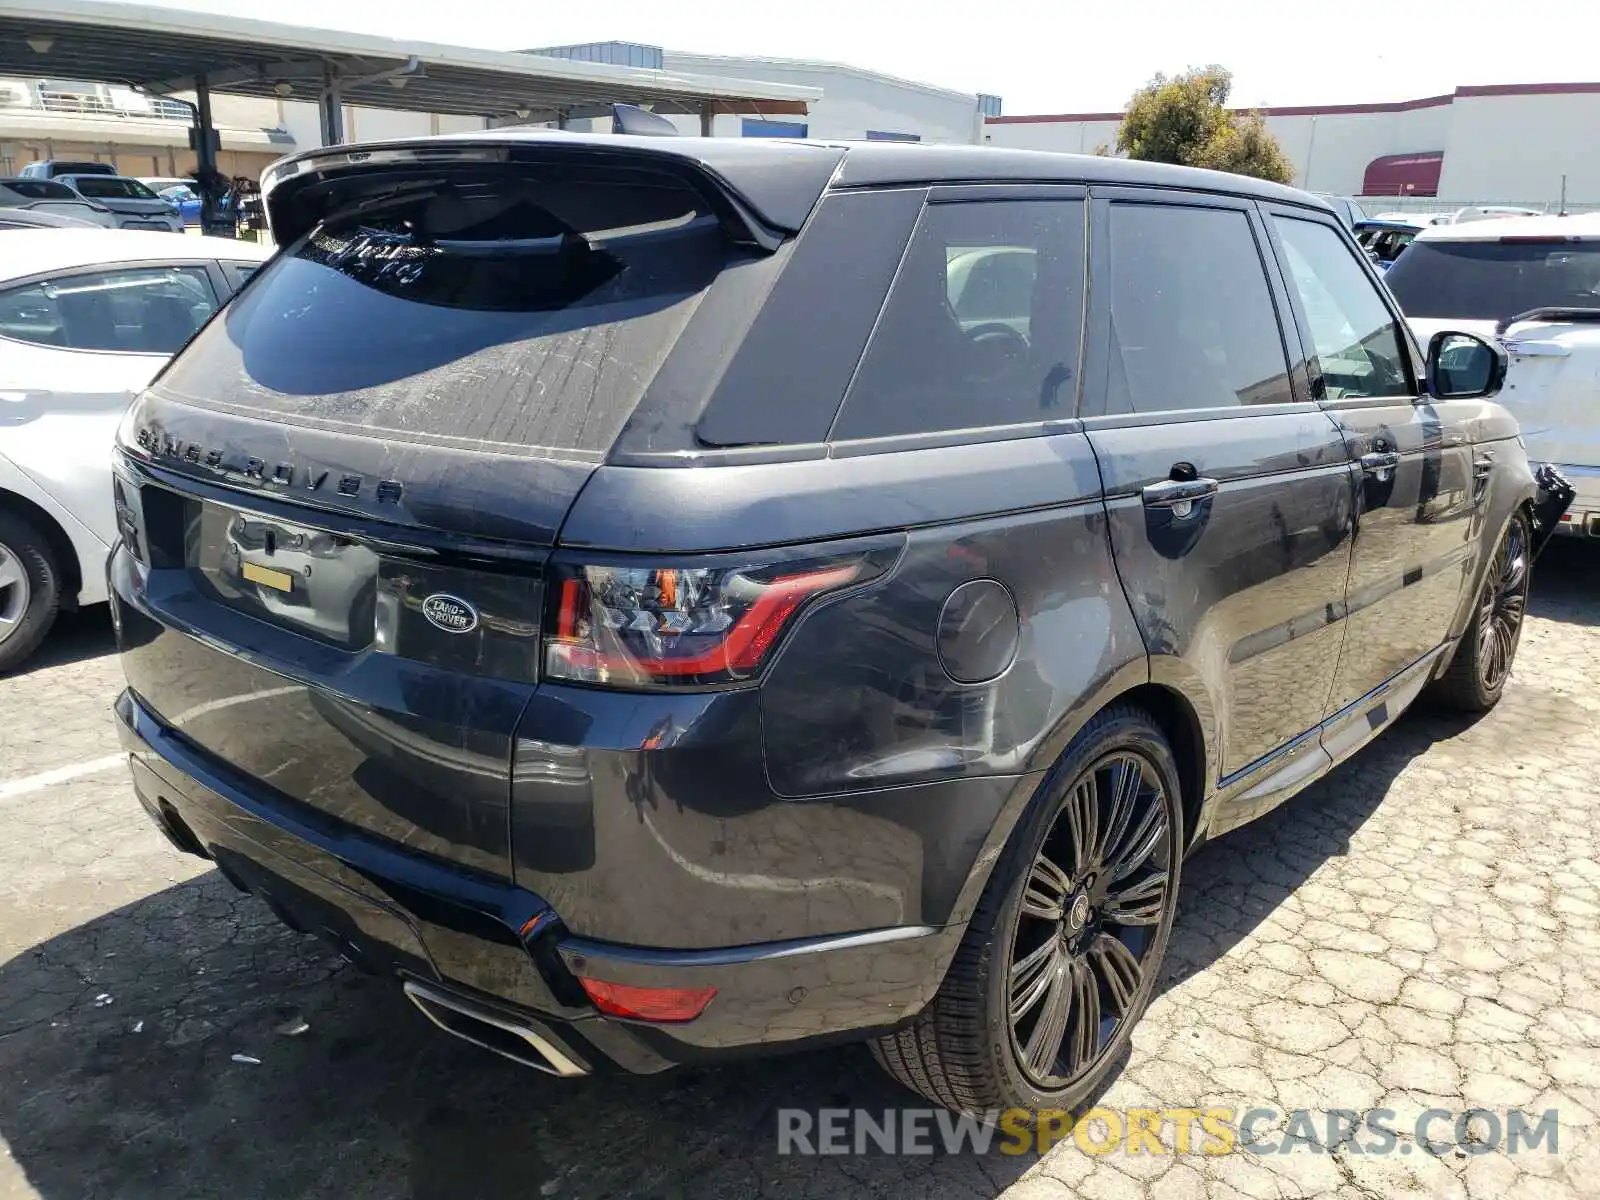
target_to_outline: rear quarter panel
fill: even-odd
[[[888,576],[802,613],[756,691],[683,698],[660,729],[612,728],[628,698],[545,686],[524,724],[556,742],[583,744],[593,795],[567,794],[574,828],[593,826],[594,857],[576,852],[560,863],[531,863],[524,878],[587,936],[680,945],[762,940],[911,923],[956,927],[969,917],[996,857],[1047,770],[1083,723],[1111,698],[1148,680],[1144,648],[1111,562],[1098,470],[1085,436],[1075,432],[875,453],[845,446],[812,461],[683,469],[601,467],[563,528],[562,542],[646,552],[724,550],[873,533],[900,533],[906,548]],[[1009,593],[1016,611],[1016,650],[992,679],[960,683],[945,669],[937,646],[941,612],[958,586],[993,579]],[[553,845],[554,791],[524,788],[514,801],[517,846]],[[613,929],[603,896],[637,892],[642,880],[663,903]]]

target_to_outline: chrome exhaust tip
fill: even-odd
[[[590,1073],[589,1068],[573,1058],[541,1031],[416,981],[408,981],[403,984],[404,993],[428,1019],[443,1031],[486,1050],[541,1072],[564,1077],[584,1076]]]

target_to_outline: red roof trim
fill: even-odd
[[[986,124],[1017,124],[1063,122],[1120,122],[1125,114],[1121,112],[1104,113],[1006,115],[986,118]]]
[[[1575,83],[1518,84],[1463,86],[1456,89],[1455,95],[1461,97],[1472,97],[1532,95],[1600,94],[1600,82]]]
[[[1373,114],[1399,112],[1449,105],[1454,99],[1454,95],[1440,95],[1399,102],[1311,106],[1291,106],[1267,107],[1260,110],[1267,116],[1309,116]]]
[[[1457,98],[1535,95],[1600,94],[1600,82],[1482,85],[1458,87],[1453,93],[1394,102],[1308,106],[1281,106],[1234,110],[1240,112],[1259,111],[1268,116],[1319,116],[1394,113],[1447,105]],[[1120,121],[1124,114],[1120,112],[1094,113],[1019,115],[986,118],[986,124],[1075,123]]]

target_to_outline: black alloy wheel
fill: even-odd
[[[1118,751],[1095,762],[1075,780],[1031,867],[1010,943],[1008,1026],[1018,1060],[1032,1082],[1042,1089],[1069,1087],[1094,1069],[1116,1038],[1120,1025],[1133,1017],[1157,941],[1156,930],[1168,913],[1168,843],[1172,835],[1164,786],[1154,765],[1135,751]]]
[[[1122,703],[1100,712],[1083,727],[1039,785],[996,862],[936,995],[911,1022],[872,1043],[879,1064],[907,1086],[945,1107],[977,1114],[1003,1109],[1072,1109],[1088,1099],[1115,1068],[1153,991],[1173,924],[1186,836],[1177,762],[1160,726],[1142,709]]]
[[[1509,679],[1525,619],[1534,557],[1529,517],[1520,511],[1512,516],[1490,559],[1481,588],[1448,668],[1431,686],[1432,696],[1446,706],[1468,712],[1485,713],[1497,703]]]
[[[1483,689],[1487,692],[1499,692],[1509,674],[1521,631],[1531,576],[1527,527],[1524,521],[1517,519],[1511,522],[1490,566],[1481,601],[1477,632],[1479,641],[1477,667]]]

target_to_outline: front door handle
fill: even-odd
[[[1142,489],[1143,504],[1148,508],[1168,509],[1176,519],[1186,518],[1192,514],[1195,503],[1215,495],[1219,486],[1217,480],[1205,477],[1176,480],[1169,479],[1148,485]]]
[[[1364,472],[1371,473],[1378,473],[1395,470],[1400,462],[1400,455],[1393,451],[1368,452],[1361,456],[1359,461]]]

